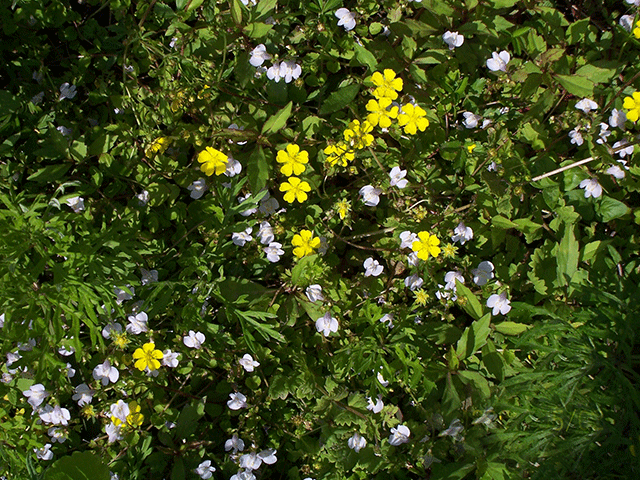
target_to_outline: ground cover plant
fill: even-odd
[[[0,344],[2,351],[0,394],[0,475],[7,479],[361,479],[637,478],[640,452],[640,351],[638,125],[640,110],[640,24],[637,1],[575,2],[492,0],[443,1],[109,0],[17,0],[1,3],[3,68],[0,72]]]

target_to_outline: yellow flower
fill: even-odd
[[[211,147],[206,147],[206,149],[200,152],[198,156],[198,162],[203,163],[200,167],[202,172],[209,176],[214,174],[219,175],[223,174],[226,170],[228,161],[228,156],[223,153],[222,152]]]
[[[342,199],[336,203],[335,208],[341,220],[344,220],[350,212],[351,208],[350,202],[345,199]]]
[[[113,335],[113,341],[117,348],[122,349],[123,349],[128,345],[129,341],[125,332],[115,333],[115,332],[111,335]]]
[[[155,350],[155,343],[149,342],[141,348],[136,349],[132,357],[137,360],[134,365],[138,370],[143,371],[147,368],[152,371],[157,369],[161,366],[159,360],[163,358],[163,353],[159,350]]]
[[[287,182],[281,183],[279,190],[282,192],[286,192],[283,198],[289,203],[292,203],[296,200],[301,203],[307,200],[308,197],[306,192],[309,192],[311,189],[310,185],[305,181],[301,181],[298,177],[290,177]]]
[[[429,125],[428,119],[424,118],[426,111],[417,105],[407,104],[402,107],[402,112],[398,116],[398,122],[400,126],[404,126],[405,133],[413,135],[417,133],[417,129],[424,131]]]
[[[476,144],[471,144],[466,147],[468,151],[468,153],[472,153],[475,148],[476,148]]]
[[[351,146],[357,149],[362,149],[368,146],[373,142],[374,138],[369,132],[373,131],[373,126],[367,121],[363,121],[362,126],[358,120],[353,120],[348,126],[348,127],[344,132],[344,138]]]
[[[633,33],[636,38],[640,39],[640,22],[636,22],[636,25],[634,29],[633,28]]]
[[[88,419],[96,417],[97,415],[94,408],[91,404],[87,404],[82,408],[81,412],[82,416],[83,416]]]
[[[164,153],[171,143],[171,139],[167,137],[158,137],[146,150],[146,156],[150,157],[159,153]]]
[[[392,102],[391,98],[383,97],[377,101],[372,99],[367,103],[366,108],[371,113],[367,116],[367,120],[374,126],[378,125],[382,128],[387,128],[392,124],[391,119],[397,118],[398,114],[398,107],[394,106],[389,109]]]
[[[329,145],[322,151],[327,155],[326,160],[330,166],[334,166],[338,164],[343,167],[346,167],[349,161],[353,161],[355,156],[354,151],[349,148],[344,142],[338,142],[337,144]]]
[[[417,253],[418,258],[423,260],[427,260],[430,256],[437,257],[441,250],[438,246],[440,242],[438,238],[434,235],[432,235],[425,231],[423,231],[418,233],[419,240],[413,242],[412,246],[412,250]]]
[[[281,172],[285,175],[289,177],[293,175],[299,175],[305,171],[305,164],[309,162],[308,152],[304,150],[300,151],[299,145],[291,144],[286,147],[286,151],[282,150],[278,151],[276,159],[278,163],[284,164],[281,169]]]
[[[141,409],[137,402],[134,401],[128,404],[130,413],[127,415],[126,420],[127,425],[132,427],[139,426],[143,423],[144,416],[140,413]]]
[[[294,248],[293,253],[296,257],[301,258],[308,255],[313,254],[315,250],[320,246],[320,238],[314,237],[312,232],[308,230],[301,230],[299,234],[294,235],[292,241],[292,245],[297,248]]]
[[[403,82],[401,78],[395,78],[396,75],[394,71],[390,69],[384,69],[384,75],[379,72],[374,73],[371,78],[372,83],[377,87],[372,94],[378,99],[387,98],[394,100],[398,97],[397,91],[401,91],[403,87]]]
[[[442,252],[444,256],[448,258],[452,258],[456,255],[457,251],[457,247],[450,243],[442,247]]]
[[[420,306],[425,306],[429,298],[429,294],[422,289],[419,289],[414,292],[415,298],[415,303]]]
[[[634,92],[631,97],[625,97],[623,103],[623,108],[629,110],[626,115],[627,115],[627,119],[633,122],[637,122],[640,115],[640,92]],[[640,28],[637,29],[640,30]]]

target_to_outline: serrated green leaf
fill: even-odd
[[[593,81],[584,76],[576,75],[555,75],[554,77],[567,92],[578,97],[588,97],[593,95],[593,90],[595,85]]]
[[[608,222],[614,219],[623,217],[625,215],[630,211],[629,207],[622,202],[608,196],[604,196],[596,205],[596,212],[602,217],[602,221]]]

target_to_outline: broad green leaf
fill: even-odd
[[[51,165],[40,169],[28,177],[27,180],[35,181],[37,182],[46,183],[54,181],[64,176],[71,166],[71,164],[62,164],[58,165]]]
[[[244,31],[249,37],[254,38],[260,38],[266,35],[273,27],[273,25],[258,22],[254,22],[244,27]]]
[[[594,83],[593,81],[585,76],[577,75],[554,75],[554,77],[567,92],[578,97],[587,97],[593,95]]]
[[[570,279],[574,274],[578,268],[579,252],[579,244],[575,237],[573,225],[569,225],[565,224],[562,238],[557,251],[557,277],[558,285],[562,286],[567,285]]]
[[[340,89],[332,93],[323,103],[319,111],[319,115],[326,115],[340,110],[350,104],[356,97],[359,91],[360,87],[358,84],[351,84]]]
[[[237,25],[241,25],[242,23],[242,5],[240,0],[230,0],[230,7],[231,15],[234,21]]]
[[[266,158],[263,149],[261,145],[258,145],[251,154],[247,163],[247,167],[246,169],[249,182],[250,191],[255,192],[261,191],[266,185],[270,175],[269,163]]]
[[[456,290],[458,297],[467,300],[463,304],[463,308],[476,320],[480,319],[483,315],[483,308],[475,295],[465,286],[456,279]]]
[[[71,455],[63,457],[54,462],[47,470],[43,480],[109,480],[110,476],[108,467],[102,461],[98,456],[90,452],[75,452]]]
[[[466,370],[462,370],[458,371],[459,378],[460,377],[471,382],[483,398],[490,398],[491,393],[488,381],[479,373],[474,371]]]
[[[282,129],[285,125],[291,114],[293,103],[289,102],[288,104],[267,120],[263,126],[262,131],[262,135],[269,135],[277,132]]]
[[[620,218],[627,214],[630,210],[624,203],[605,195],[596,205],[596,212],[602,217],[602,221],[608,222],[614,219]]]
[[[503,334],[508,335],[519,335],[531,327],[531,325],[522,324],[510,321],[504,321],[500,323],[495,325],[494,326],[495,330]]]
[[[482,346],[486,343],[490,330],[489,326],[491,318],[491,314],[486,314],[480,319],[475,321],[470,326],[466,328],[456,347],[456,355],[462,360],[467,358],[482,348]]]
[[[274,9],[277,3],[277,0],[260,0],[258,4],[255,8],[255,11],[258,17],[264,16]]]
[[[489,2],[488,2],[490,6],[497,9],[502,8],[509,8],[521,2],[518,0],[489,0]]]
[[[355,54],[354,58],[360,65],[364,65],[368,66],[371,71],[375,71],[377,67],[378,63],[375,56],[369,51],[365,48],[359,45],[355,45]]]
[[[492,218],[492,225],[498,228],[506,230],[513,228],[517,228],[516,224],[510,220],[500,215],[497,215]]]

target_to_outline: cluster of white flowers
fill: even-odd
[[[293,61],[289,60],[282,61],[279,63],[275,62],[267,69],[261,65],[266,61],[272,59],[272,56],[266,51],[266,47],[264,44],[260,44],[253,49],[250,53],[251,56],[249,62],[253,66],[258,68],[257,74],[266,71],[267,77],[277,83],[283,78],[286,84],[299,78],[302,72],[301,66]]]

